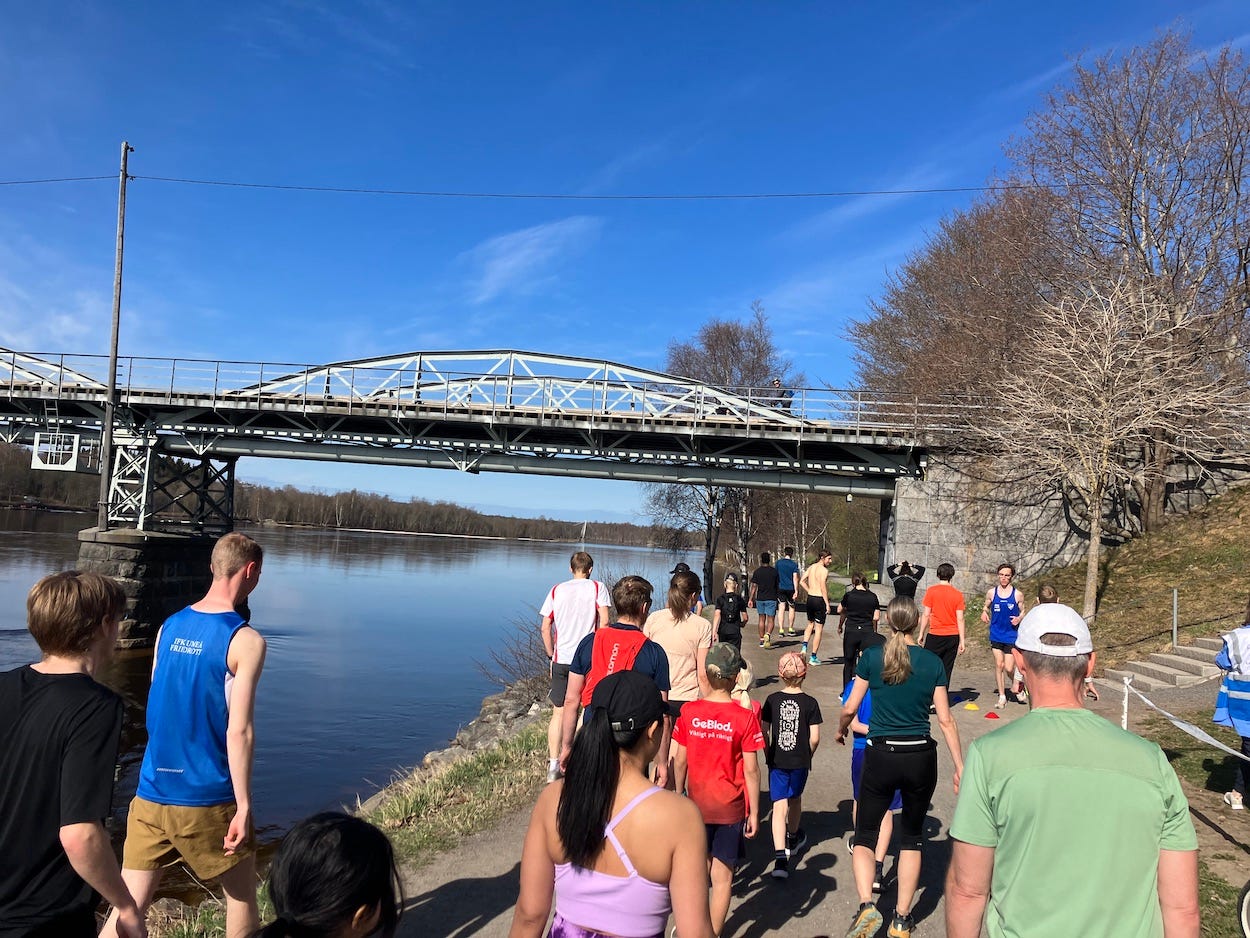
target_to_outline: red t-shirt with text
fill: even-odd
[[[686,785],[689,796],[699,808],[705,824],[727,824],[742,821],[749,814],[745,790],[744,756],[763,749],[765,745],[757,715],[732,701],[725,702],[697,700],[685,704],[674,728],[673,739],[687,749],[688,772]]]

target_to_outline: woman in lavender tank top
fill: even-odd
[[[524,843],[519,894],[509,938],[540,938],[556,898],[549,938],[662,938],[671,912],[681,938],[713,938],[708,903],[706,833],[694,802],[651,785],[646,769],[659,750],[665,723],[665,701],[651,677],[625,670],[605,677],[595,688],[587,721],[574,742],[563,779],[550,784],[538,798]]]

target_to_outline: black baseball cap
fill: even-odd
[[[671,574],[675,574],[681,572],[691,572],[691,568],[686,562],[678,562],[670,573]]]
[[[611,728],[615,731],[631,731],[643,729],[658,720],[666,711],[665,703],[654,680],[646,675],[630,670],[610,674],[597,683],[592,696],[591,707],[605,709]]]

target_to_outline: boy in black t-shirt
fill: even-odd
[[[807,843],[807,836],[800,826],[801,814],[801,799],[810,771],[813,756],[819,744],[822,716],[817,700],[801,690],[808,666],[801,654],[789,652],[779,658],[778,671],[785,689],[772,693],[764,702],[760,718],[766,741],[766,761],[769,768],[769,786],[772,803],[772,829],[775,851],[775,866],[771,875],[778,879],[788,878],[791,858]]]
[[[111,658],[126,597],[116,582],[98,574],[70,572],[48,575],[33,587],[27,599],[28,628],[43,652],[40,662],[0,674],[0,784],[0,907],[0,938],[37,934],[62,938],[96,938],[95,908],[101,895],[119,911],[119,934],[131,938],[144,938],[147,929],[125,884],[102,821],[109,816],[123,711],[120,697],[94,680],[94,673]]]
[[[747,601],[739,591],[739,581],[735,574],[727,573],[724,582],[725,592],[716,599],[713,621],[714,641],[732,644],[741,653],[741,639],[747,607]]]

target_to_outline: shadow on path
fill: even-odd
[[[426,938],[433,935],[461,938],[476,934],[487,924],[514,906],[518,895],[520,862],[505,873],[490,878],[457,878],[421,895],[406,898],[403,917],[396,934],[402,938]]]

